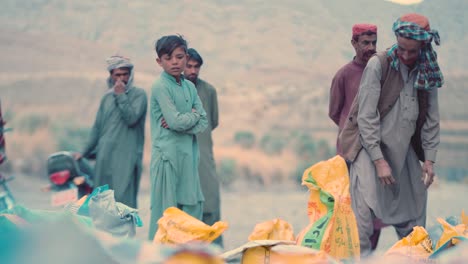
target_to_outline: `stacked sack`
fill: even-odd
[[[461,216],[459,220],[452,218],[444,219],[436,218],[440,225],[430,228],[430,232],[420,226],[414,227],[412,233],[400,240],[385,253],[384,258],[385,259],[412,261],[421,261],[427,263],[433,262],[438,263],[439,259],[444,257],[444,255],[451,251],[458,251],[459,244],[464,244],[461,242],[468,240],[468,218],[462,210]],[[465,249],[468,245],[464,245]]]
[[[272,220],[263,222],[257,224],[251,233],[248,238],[249,242],[233,250],[226,252],[221,256],[228,261],[237,260],[242,264],[262,264],[285,263],[304,264],[317,263],[332,264],[339,263],[323,251],[316,250],[298,245],[296,245],[293,228],[289,223],[281,219],[274,219]]]

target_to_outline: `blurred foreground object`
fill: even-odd
[[[258,240],[282,240],[295,241],[294,235],[293,228],[289,223],[283,220],[277,218],[269,221],[264,222],[257,224],[252,232],[248,238],[249,241]]]
[[[219,221],[210,226],[184,212],[176,207],[171,207],[166,209],[162,217],[158,221],[158,230],[154,238],[154,243],[175,244],[181,244],[191,242],[206,242],[210,243],[218,237],[228,228],[228,224],[225,222]]]
[[[283,263],[306,264],[314,263],[329,264],[339,263],[323,251],[319,251],[317,250],[295,245],[293,241],[269,240],[254,240],[256,241],[251,241],[233,250],[224,253],[221,256],[227,261],[234,259],[241,255],[240,263],[245,264],[270,263]]]

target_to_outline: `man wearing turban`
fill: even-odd
[[[437,56],[431,45],[433,39],[438,46],[440,41],[438,32],[430,29],[428,18],[418,14],[408,14],[398,18],[392,27],[398,42],[385,52],[379,53],[370,59],[363,73],[358,94],[352,106],[344,127],[339,136],[339,141],[343,148],[343,156],[352,162],[350,168],[350,188],[353,210],[356,216],[359,232],[361,253],[364,257],[370,253],[371,245],[369,238],[373,231],[373,219],[378,218],[386,224],[394,226],[400,239],[408,235],[415,226],[425,226],[426,218],[427,190],[433,181],[434,175],[433,165],[438,147],[440,131],[439,123],[438,90],[443,84],[443,77],[437,62]]]
[[[147,109],[147,96],[145,90],[133,86],[134,67],[129,59],[121,56],[113,56],[107,59],[109,75],[107,83],[109,89],[102,98],[88,142],[81,154],[77,154],[75,158],[96,156],[94,186],[107,184],[113,189],[116,201],[123,203],[130,207],[137,208],[137,195],[142,169],[145,121]]]

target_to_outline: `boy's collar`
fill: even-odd
[[[169,74],[165,71],[163,71],[161,75],[165,78],[171,80],[173,82],[178,85],[181,85],[182,83],[185,79],[185,78],[182,73],[180,76],[180,84],[177,82],[175,77]]]

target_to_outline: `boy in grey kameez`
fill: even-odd
[[[435,54],[430,44],[433,39],[439,45],[439,37],[437,31],[430,31],[428,19],[418,14],[408,14],[398,19],[394,24],[393,29],[397,37],[397,43],[387,53],[393,75],[387,75],[387,79],[400,77],[403,81],[393,87],[401,92],[390,109],[382,118],[376,109],[380,109],[383,67],[378,57],[374,56],[368,63],[363,74],[357,99],[359,110],[357,118],[362,149],[353,160],[350,170],[350,188],[353,209],[357,218],[362,256],[370,254],[370,244],[369,237],[373,231],[372,221],[376,217],[380,218],[383,222],[394,226],[400,239],[409,234],[414,226],[425,226],[426,216],[427,190],[434,178],[433,166],[439,142],[439,114],[437,88],[442,86],[443,78],[437,63]],[[418,89],[428,93],[424,108],[425,114],[420,136],[422,148],[424,152],[424,164],[420,163],[414,147],[411,143],[412,137],[415,133],[418,118],[421,110]]]

